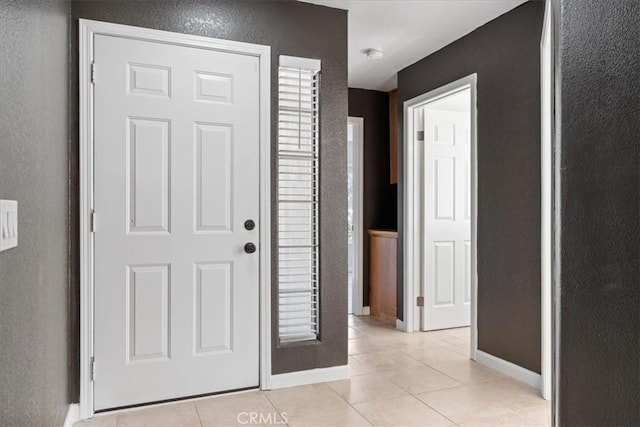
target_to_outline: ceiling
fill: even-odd
[[[397,72],[438,50],[497,17],[525,2],[527,0],[300,0],[311,3],[348,10],[349,40],[349,87],[389,91],[397,87]],[[369,48],[381,49],[385,53],[382,59],[368,59],[362,51]]]

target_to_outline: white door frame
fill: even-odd
[[[349,116],[348,123],[358,128],[357,139],[353,141],[353,181],[354,197],[353,201],[354,213],[354,257],[353,300],[353,305],[352,309],[355,315],[364,315],[363,298],[363,240],[364,236],[363,229],[363,176],[364,164],[363,160],[364,134],[364,118]]]
[[[415,236],[421,236],[422,200],[424,196],[424,187],[420,178],[423,174],[422,156],[418,155],[422,150],[416,138],[416,129],[414,121],[414,112],[428,104],[464,89],[470,89],[471,118],[470,135],[471,155],[470,159],[471,205],[471,324],[470,342],[471,359],[476,360],[477,344],[477,114],[476,91],[477,74],[475,73],[434,90],[404,102],[404,180],[405,186],[404,209],[404,259],[403,263],[404,275],[404,321],[399,324],[402,329],[409,332],[421,330],[420,310],[417,309],[416,297],[424,294],[424,284],[422,266],[423,254],[422,239]]]
[[[92,377],[92,363],[94,344],[94,253],[93,216],[94,198],[93,169],[94,95],[92,82],[94,50],[94,36],[102,35],[159,42],[176,45],[234,53],[257,57],[260,65],[260,130],[260,216],[259,220],[260,228],[259,246],[260,250],[260,388],[267,389],[271,387],[271,297],[270,290],[271,278],[270,269],[271,257],[270,180],[271,174],[270,151],[270,88],[271,62],[270,47],[245,43],[103,22],[79,19],[79,49],[80,131],[79,138],[80,160],[80,419],[90,418],[94,413],[94,403]],[[94,78],[99,79],[98,70]]]
[[[554,98],[553,15],[551,1],[546,1],[540,52],[541,58],[541,354],[541,394],[544,399],[550,400],[552,395],[552,355],[553,351],[552,336],[552,307],[553,235],[553,196],[554,192],[553,165],[554,130]]]

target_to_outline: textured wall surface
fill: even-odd
[[[349,116],[364,118],[364,137],[363,204],[363,288],[364,307],[369,305],[369,269],[370,241],[367,229],[395,229],[397,225],[397,204],[396,185],[390,185],[389,118],[389,94],[385,92],[349,88]]]
[[[478,311],[479,349],[533,371],[540,372],[540,92],[540,44],[544,2],[529,2],[501,16],[426,58],[398,73],[398,104],[466,76],[477,72],[478,182]],[[398,200],[399,244],[399,284],[402,284],[403,147],[401,143],[398,152],[399,177]],[[402,309],[402,290],[400,286],[398,300],[400,314]],[[400,131],[402,136],[402,111],[398,111]]]
[[[560,75],[559,83],[561,108],[557,118],[560,128],[560,241],[558,253],[560,265],[560,364],[559,415],[560,425],[573,426],[598,425],[640,425],[640,94],[640,2],[633,0],[563,0],[555,4],[561,6],[556,62]]]
[[[275,305],[272,310],[273,352],[273,373],[277,373],[347,364],[347,304],[346,165],[347,79],[347,16],[346,11],[292,1],[248,1],[168,0],[164,1],[74,1],[72,5],[72,59],[70,84],[73,90],[71,116],[74,121],[71,126],[72,195],[78,194],[77,102],[77,19],[82,18],[253,43],[272,46],[272,120],[277,118],[277,74],[278,54],[321,59],[322,63],[321,116],[321,213],[321,267],[321,336],[319,342],[279,347],[277,343],[277,313]],[[73,235],[72,282],[76,300],[78,295],[79,268],[78,235]],[[274,255],[272,301],[277,302],[277,260]],[[72,202],[72,229],[77,229],[78,200],[73,197]],[[272,123],[272,155],[274,158],[277,127]],[[272,191],[272,202],[275,209],[275,191]],[[276,219],[274,215],[272,228],[275,233]],[[272,187],[275,179],[275,168],[272,172]]]
[[[51,0],[31,1],[19,0],[11,1],[1,0],[0,5],[0,198],[17,200],[19,212],[19,247],[0,253],[0,426],[62,426],[70,399],[68,385],[69,380],[68,353],[69,326],[68,251],[68,183],[67,179],[68,99],[67,95],[69,6],[68,2]]]

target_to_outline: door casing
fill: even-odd
[[[470,134],[471,155],[470,159],[471,203],[471,311],[470,341],[471,359],[475,360],[478,347],[477,342],[477,115],[476,88],[477,74],[474,73],[439,88],[406,101],[403,106],[404,128],[404,179],[405,183],[403,249],[405,254],[412,254],[412,256],[405,256],[403,261],[404,279],[403,287],[404,291],[404,321],[398,321],[398,328],[410,332],[421,330],[420,311],[416,309],[416,296],[424,295],[422,265],[423,251],[421,239],[414,236],[421,236],[421,209],[424,190],[420,177],[423,173],[422,166],[422,156],[417,152],[422,149],[415,137],[416,131],[416,123],[414,123],[414,112],[432,102],[465,89],[470,88],[471,117]]]
[[[364,237],[363,226],[363,174],[364,122],[364,118],[348,116],[348,122],[358,129],[357,137],[353,142],[353,178],[354,199],[353,202],[354,210],[354,259],[353,294],[353,311],[355,315],[364,315],[363,292],[363,279],[364,275],[363,266],[363,241]]]
[[[79,19],[79,105],[80,119],[79,123],[80,179],[80,419],[86,419],[94,415],[92,370],[94,341],[94,301],[93,297],[94,281],[94,236],[92,231],[95,225],[93,219],[94,195],[93,177],[94,117],[93,78],[98,78],[98,72],[92,66],[94,56],[93,45],[94,36],[99,34],[116,37],[150,41],[233,53],[257,57],[260,65],[259,76],[259,104],[260,118],[259,122],[260,178],[259,190],[260,194],[259,270],[260,326],[260,387],[268,390],[271,386],[271,297],[270,293],[271,279],[271,219],[270,186],[271,167],[270,154],[270,130],[271,48],[266,46],[116,24],[90,20]]]

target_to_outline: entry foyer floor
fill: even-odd
[[[236,425],[350,426],[548,426],[550,406],[540,396],[537,390],[469,360],[469,328],[463,328],[421,333],[408,334],[387,326],[373,318],[349,316],[349,362],[352,378],[345,380],[271,391],[253,391],[217,396],[98,415],[90,420],[79,422],[76,426],[122,427],[127,426],[229,426]]]

